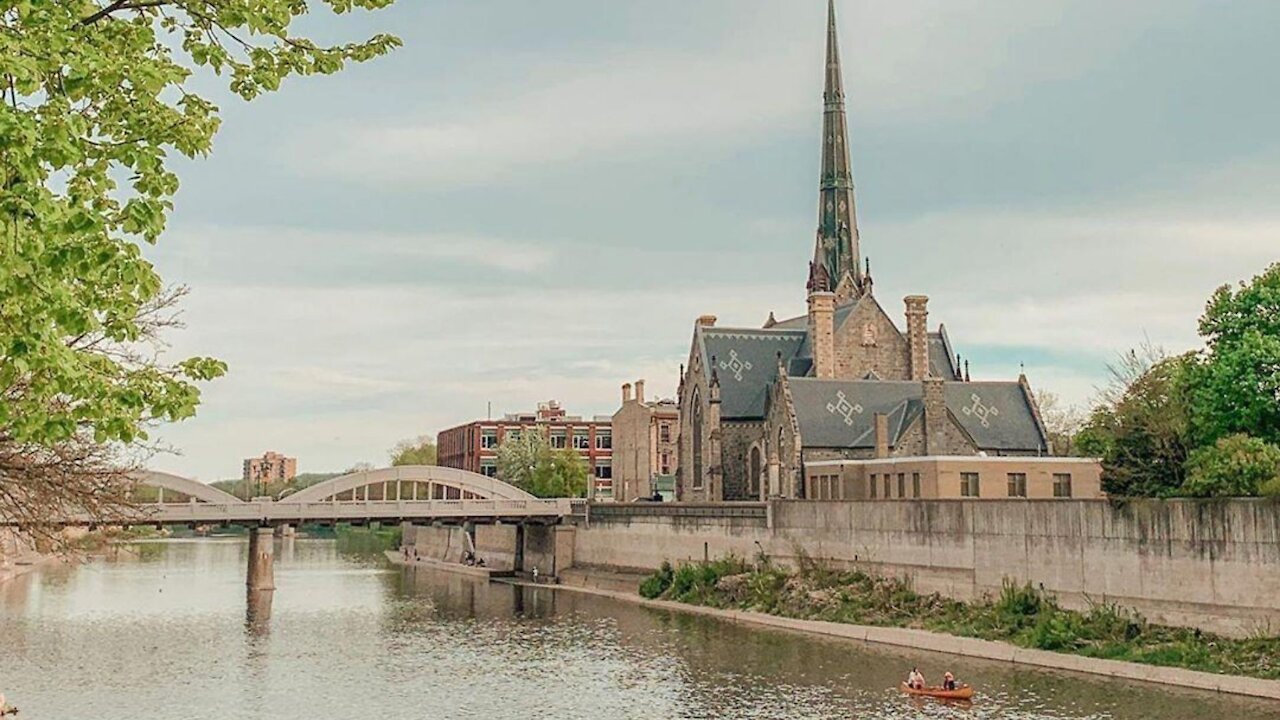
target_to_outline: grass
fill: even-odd
[[[999,595],[972,602],[955,601],[936,594],[919,594],[903,579],[874,576],[859,570],[834,570],[801,554],[796,570],[776,566],[761,557],[751,564],[737,557],[671,566],[668,562],[641,583],[641,596],[712,607],[747,610],[794,618],[887,627],[915,628],[961,636],[1007,642],[1019,646],[1092,657],[1280,680],[1280,637],[1232,639],[1190,629],[1153,625],[1134,611],[1101,602],[1082,612],[1064,609],[1052,597],[1028,585],[1005,584]]]

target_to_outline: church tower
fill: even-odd
[[[834,0],[829,0],[828,28],[826,46],[826,69],[824,95],[824,114],[819,203],[819,220],[808,286],[810,292],[835,292],[839,304],[861,297],[869,288],[868,280],[862,269],[849,147],[842,72],[838,43]]]

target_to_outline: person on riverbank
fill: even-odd
[[[913,667],[909,674],[907,682],[908,687],[913,689],[920,690],[925,689],[925,680],[923,676],[919,671],[917,667]]]

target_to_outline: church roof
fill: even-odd
[[[875,447],[875,416],[882,413],[888,417],[890,446],[896,446],[902,435],[924,411],[922,383],[913,381],[837,380],[810,378],[792,378],[788,380],[803,443],[807,447],[870,449]],[[1022,386],[1015,382],[945,382],[943,395],[947,409],[980,450],[999,452],[1035,452],[1047,449]]]
[[[767,330],[759,329],[699,327],[704,371],[709,375],[713,368],[719,378],[721,398],[721,418],[726,419],[764,418],[768,387],[776,380],[779,352],[790,373],[804,365],[804,360],[797,357],[807,334],[803,331],[779,330],[775,327]]]

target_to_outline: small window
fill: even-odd
[[[661,423],[659,426],[659,436],[660,442],[671,442],[671,428],[669,423]]]
[[[883,475],[883,493],[885,499],[889,499],[892,497],[891,492],[891,476],[887,473]]]
[[[512,441],[517,440],[521,434],[521,430],[518,428],[512,428],[505,431],[503,439],[504,442],[509,440]]]
[[[906,497],[905,473],[897,473],[897,496],[901,499]]]
[[[921,498],[921,481],[920,474],[917,472],[912,474],[912,498]]]
[[[1024,498],[1027,497],[1026,477],[1026,473],[1008,473],[1008,496]]]
[[[496,448],[498,444],[497,437],[497,431],[493,429],[482,430],[481,441],[481,447],[485,449],[491,449]]]
[[[590,440],[588,431],[584,430],[575,430],[573,436],[573,449],[585,450],[590,448]]]
[[[597,449],[611,449],[612,445],[611,440],[611,432],[605,432],[597,431],[595,438],[595,444]]]
[[[481,465],[481,474],[482,474],[488,477],[496,477],[497,473],[497,469],[495,464],[490,464],[486,463]]]
[[[980,497],[980,479],[978,473],[961,473],[961,497]]]
[[[611,462],[608,460],[599,460],[595,467],[595,474],[598,479],[612,479],[612,471]]]
[[[877,499],[877,474],[870,474],[868,486],[869,488],[869,499]]]
[[[565,430],[561,429],[559,430],[552,430],[550,436],[550,447],[557,449],[564,449],[566,446],[566,434]]]
[[[661,453],[660,460],[660,474],[665,475],[670,475],[670,453],[665,451]]]
[[[1054,497],[1063,498],[1072,498],[1072,476],[1068,473],[1055,473],[1053,476],[1053,489]]]

